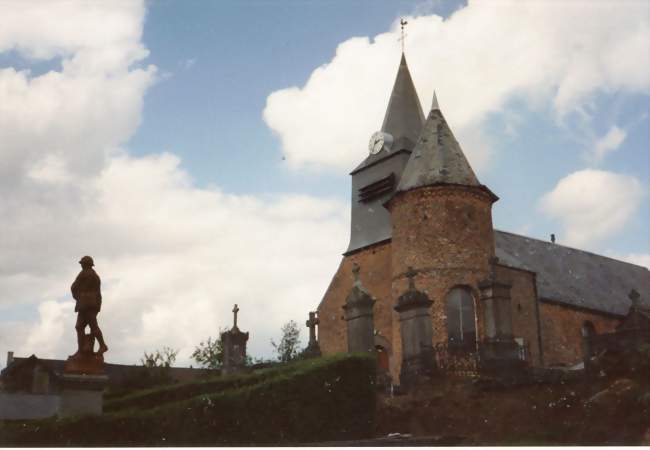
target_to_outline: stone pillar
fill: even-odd
[[[481,345],[480,354],[481,370],[488,373],[507,377],[523,367],[524,363],[519,357],[519,346],[514,340],[512,328],[511,303],[510,291],[511,285],[489,279],[479,283],[480,297],[484,312],[485,338]]]
[[[234,323],[231,329],[221,334],[223,350],[223,374],[229,374],[236,373],[242,370],[246,364],[246,346],[249,336],[249,332],[241,332],[237,325],[237,313],[240,311],[236,303],[233,309],[234,317]]]
[[[409,279],[409,289],[398,298],[397,304],[394,308],[399,314],[399,319],[402,348],[402,361],[400,375],[400,385],[407,387],[415,382],[418,377],[423,374],[430,374],[434,368],[434,357],[432,344],[433,330],[429,309],[433,303],[424,292],[416,290],[414,282],[415,271],[411,267],[406,274]]]
[[[59,417],[64,417],[90,415],[101,415],[103,411],[103,392],[108,383],[108,376],[104,374],[101,375],[64,373],[60,378],[61,388],[61,398],[58,413]]]
[[[321,352],[316,336],[316,327],[319,323],[319,319],[316,316],[316,312],[309,312],[309,319],[306,321],[306,325],[309,329],[309,342],[307,347],[304,352],[304,356],[308,358],[321,356]]]
[[[354,283],[352,289],[346,299],[346,303],[343,307],[344,311],[344,317],[347,324],[347,330],[348,352],[374,352],[374,331],[373,308],[375,301],[372,297],[363,287],[359,278],[359,266],[355,263],[353,269]]]

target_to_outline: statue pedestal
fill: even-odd
[[[223,362],[222,373],[225,375],[241,372],[244,368],[246,364],[246,346],[249,336],[248,332],[241,332],[235,324],[232,329],[221,334],[221,338],[223,345]]]
[[[61,381],[61,399],[59,411],[59,417],[87,415],[101,415],[103,411],[103,392],[108,383],[108,377],[105,372],[104,359],[102,354],[93,352],[94,340],[91,335],[84,335],[82,341],[82,345],[80,351],[66,360]]]
[[[101,415],[103,411],[103,392],[108,382],[108,376],[104,374],[100,375],[95,375],[64,373],[61,378],[62,389],[59,410],[59,417],[63,417],[87,415]]]
[[[322,354],[319,346],[317,342],[310,342],[304,352],[304,357],[309,358],[313,358],[322,356]]]
[[[104,360],[102,354],[88,353],[83,353],[68,357],[64,366],[64,373],[67,374],[92,375],[105,375],[104,364]]]

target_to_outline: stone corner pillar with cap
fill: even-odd
[[[237,325],[237,314],[240,310],[236,304],[233,309],[234,319],[233,327],[228,331],[221,333],[221,337],[223,348],[223,366],[222,373],[227,374],[240,372],[246,366],[246,345],[249,337],[249,333],[240,331]]]
[[[399,315],[400,328],[402,347],[402,361],[400,373],[400,385],[407,387],[415,382],[420,375],[433,373],[435,363],[432,346],[433,332],[432,322],[429,311],[433,303],[425,293],[420,291],[415,288],[414,280],[415,272],[410,268],[406,275],[409,279],[409,289],[400,296],[394,309]]]
[[[344,318],[347,324],[347,330],[348,352],[352,353],[357,352],[375,352],[374,339],[374,330],[373,307],[376,301],[363,287],[359,278],[359,267],[356,263],[353,269],[354,283],[343,307],[344,313]]]
[[[480,346],[480,363],[481,369],[484,373],[497,376],[508,377],[516,374],[525,366],[525,362],[519,358],[519,345],[514,341],[511,310],[511,285],[503,282],[498,281],[493,278],[488,278],[478,284],[480,295],[480,300],[483,304],[485,337]]]

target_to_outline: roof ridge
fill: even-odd
[[[599,257],[604,258],[615,261],[621,263],[630,265],[649,270],[646,266],[644,266],[630,262],[614,258],[610,256],[604,255],[590,251],[564,245],[543,240],[539,238],[531,237],[515,233],[494,228],[493,231],[502,233],[537,241],[545,244],[564,248],[569,250],[588,254]]]

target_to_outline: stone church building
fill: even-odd
[[[348,322],[352,317],[345,304],[367,294],[372,333],[372,344],[379,355],[379,363],[397,383],[404,358],[402,337],[407,318],[395,309],[403,295],[414,287],[431,300],[411,316],[426,316],[428,330],[423,345],[439,346],[458,352],[477,352],[483,342],[504,338],[518,345],[519,356],[532,366],[568,366],[582,361],[582,332],[612,332],[631,309],[628,295],[633,288],[641,294],[641,303],[647,307],[650,294],[650,272],[646,268],[587,252],[494,229],[492,221],[492,205],[500,198],[477,178],[445,118],[434,95],[433,104],[425,117],[403,54],[381,130],[372,135],[369,154],[352,172],[352,205],[350,242],[341,262],[318,308],[320,348],[324,354],[348,351]]]

